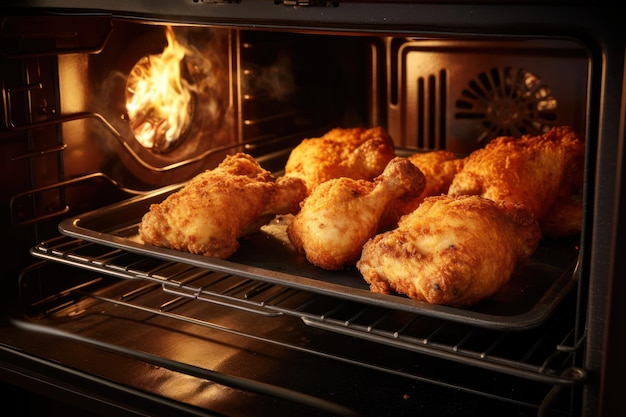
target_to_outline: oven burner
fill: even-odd
[[[134,136],[141,145],[158,153],[169,152],[182,142],[189,130],[194,115],[196,104],[196,98],[188,79],[184,58],[189,51],[175,39],[172,29],[168,27],[166,33],[168,44],[161,55],[148,55],[141,58],[132,69],[128,77],[126,85],[126,100],[127,118]]]

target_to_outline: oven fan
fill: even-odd
[[[470,81],[455,104],[455,118],[461,120],[474,120],[480,122],[479,128],[480,132],[477,137],[478,144],[482,145],[499,136],[510,136],[517,137],[527,134],[537,135],[546,132],[554,125],[556,118],[557,101],[552,95],[549,87],[536,75],[522,68],[503,67],[505,68],[493,68],[488,71],[482,72],[474,79]]]

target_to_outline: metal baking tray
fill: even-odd
[[[284,216],[279,216],[259,232],[240,239],[240,248],[227,260],[221,260],[142,243],[138,238],[137,229],[143,215],[148,211],[150,204],[161,202],[170,194],[180,189],[181,185],[175,185],[62,221],[59,226],[60,232],[65,235],[152,257],[178,262],[217,271],[387,308],[455,321],[487,328],[507,330],[522,330],[537,326],[545,321],[575,285],[577,281],[577,242],[570,240],[544,240],[533,256],[517,268],[507,285],[496,295],[468,308],[459,308],[437,305],[411,299],[405,296],[380,294],[371,291],[355,266],[341,271],[326,271],[311,264],[302,256],[297,253],[286,236]]]

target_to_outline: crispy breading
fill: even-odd
[[[457,172],[461,170],[465,160],[452,152],[444,150],[433,150],[435,151],[419,152],[407,157],[413,164],[417,166],[424,175],[426,180],[426,184],[422,192],[416,195],[408,195],[404,198],[391,202],[392,206],[388,207],[387,216],[383,223],[383,229],[388,230],[396,227],[398,221],[402,216],[411,212],[416,209],[426,197],[435,196],[447,193],[450,185]]]
[[[426,186],[420,195],[422,199],[431,196],[435,196],[447,193],[448,189],[457,173],[462,169],[465,159],[459,157],[451,151],[441,150],[416,153],[409,156],[408,159],[422,171],[426,178]]]
[[[299,209],[299,204],[306,195],[306,188],[303,182],[297,178],[275,177],[263,168],[250,155],[239,153],[227,156],[219,166],[212,170],[208,170],[194,177],[180,190],[169,196],[161,203],[151,205],[149,210],[143,217],[139,229],[139,235],[144,243],[160,246],[216,258],[226,259],[236,251],[239,245],[238,240],[241,236],[255,231],[278,214],[296,213]]]
[[[408,159],[396,157],[388,164],[383,173],[372,181],[356,180],[344,177],[329,180],[317,186],[305,200],[299,213],[294,217],[287,230],[289,238],[295,248],[312,263],[327,270],[337,270],[353,264],[359,257],[363,244],[378,231],[380,222],[389,203],[408,194],[419,194],[425,185],[425,177]]]
[[[374,292],[389,294],[396,293],[430,303],[455,306],[467,306],[472,305],[494,294],[507,283],[518,264],[527,259],[537,248],[541,235],[539,227],[532,214],[523,207],[506,203],[499,203],[476,196],[463,196],[459,197],[440,196],[427,198],[417,209],[400,220],[398,228],[375,236],[364,245],[357,267]]]
[[[541,223],[552,210],[551,218],[568,224],[568,228],[546,227],[543,233],[553,235],[563,233],[580,232],[582,221],[582,204],[577,205],[575,196],[580,194],[583,180],[584,144],[569,126],[554,127],[547,133],[537,136],[526,135],[520,138],[506,137],[496,138],[482,149],[472,152],[467,159],[462,170],[455,176],[448,190],[449,196],[468,195],[478,195],[495,201],[521,204],[527,207]],[[560,212],[562,207],[566,207],[568,212]],[[572,229],[573,224],[579,225]],[[555,225],[552,220],[549,225]]]
[[[393,140],[382,126],[368,129],[364,128],[336,128],[329,131],[321,137],[305,139],[292,150],[285,167],[285,175],[302,179],[306,183],[309,194],[317,185],[334,178],[345,177],[355,179],[371,180],[382,173],[388,162],[396,156]]]

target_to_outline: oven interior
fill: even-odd
[[[120,398],[132,394],[152,405],[192,413],[209,410],[226,415],[271,415],[276,410],[303,415],[412,415],[416,413],[453,415],[470,406],[488,415],[572,415],[580,406],[580,391],[587,376],[582,364],[587,283],[577,262],[582,241],[548,242],[543,257],[557,258],[559,287],[521,285],[511,291],[525,295],[529,303],[501,311],[503,303],[467,311],[402,308],[352,295],[276,278],[273,271],[257,279],[242,255],[231,264],[209,267],[182,259],[148,255],[67,232],[63,219],[88,219],[102,209],[107,221],[89,226],[96,235],[118,235],[136,226],[118,203],[139,199],[217,165],[227,154],[242,151],[255,156],[266,169],[281,173],[290,150],[304,138],[319,136],[334,127],[384,126],[393,137],[399,152],[445,149],[465,155],[500,135],[538,134],[555,125],[571,125],[581,136],[586,132],[590,54],[579,42],[560,38],[488,37],[462,38],[176,25],[96,16],[23,16],[2,19],[2,176],[7,179],[2,186],[4,236],[12,242],[4,256],[10,261],[1,286],[16,330],[3,341],[92,378],[126,388],[107,388]],[[158,65],[167,65],[165,50],[173,45],[186,52],[174,66],[181,72],[176,87],[191,92],[173,121],[149,106],[132,114],[128,104],[138,94],[141,77]],[[265,246],[260,262],[280,251],[282,243],[249,238],[249,254]],[[163,129],[179,123],[173,142]],[[296,264],[292,275],[315,268]],[[112,407],[104,389],[98,403]]]

